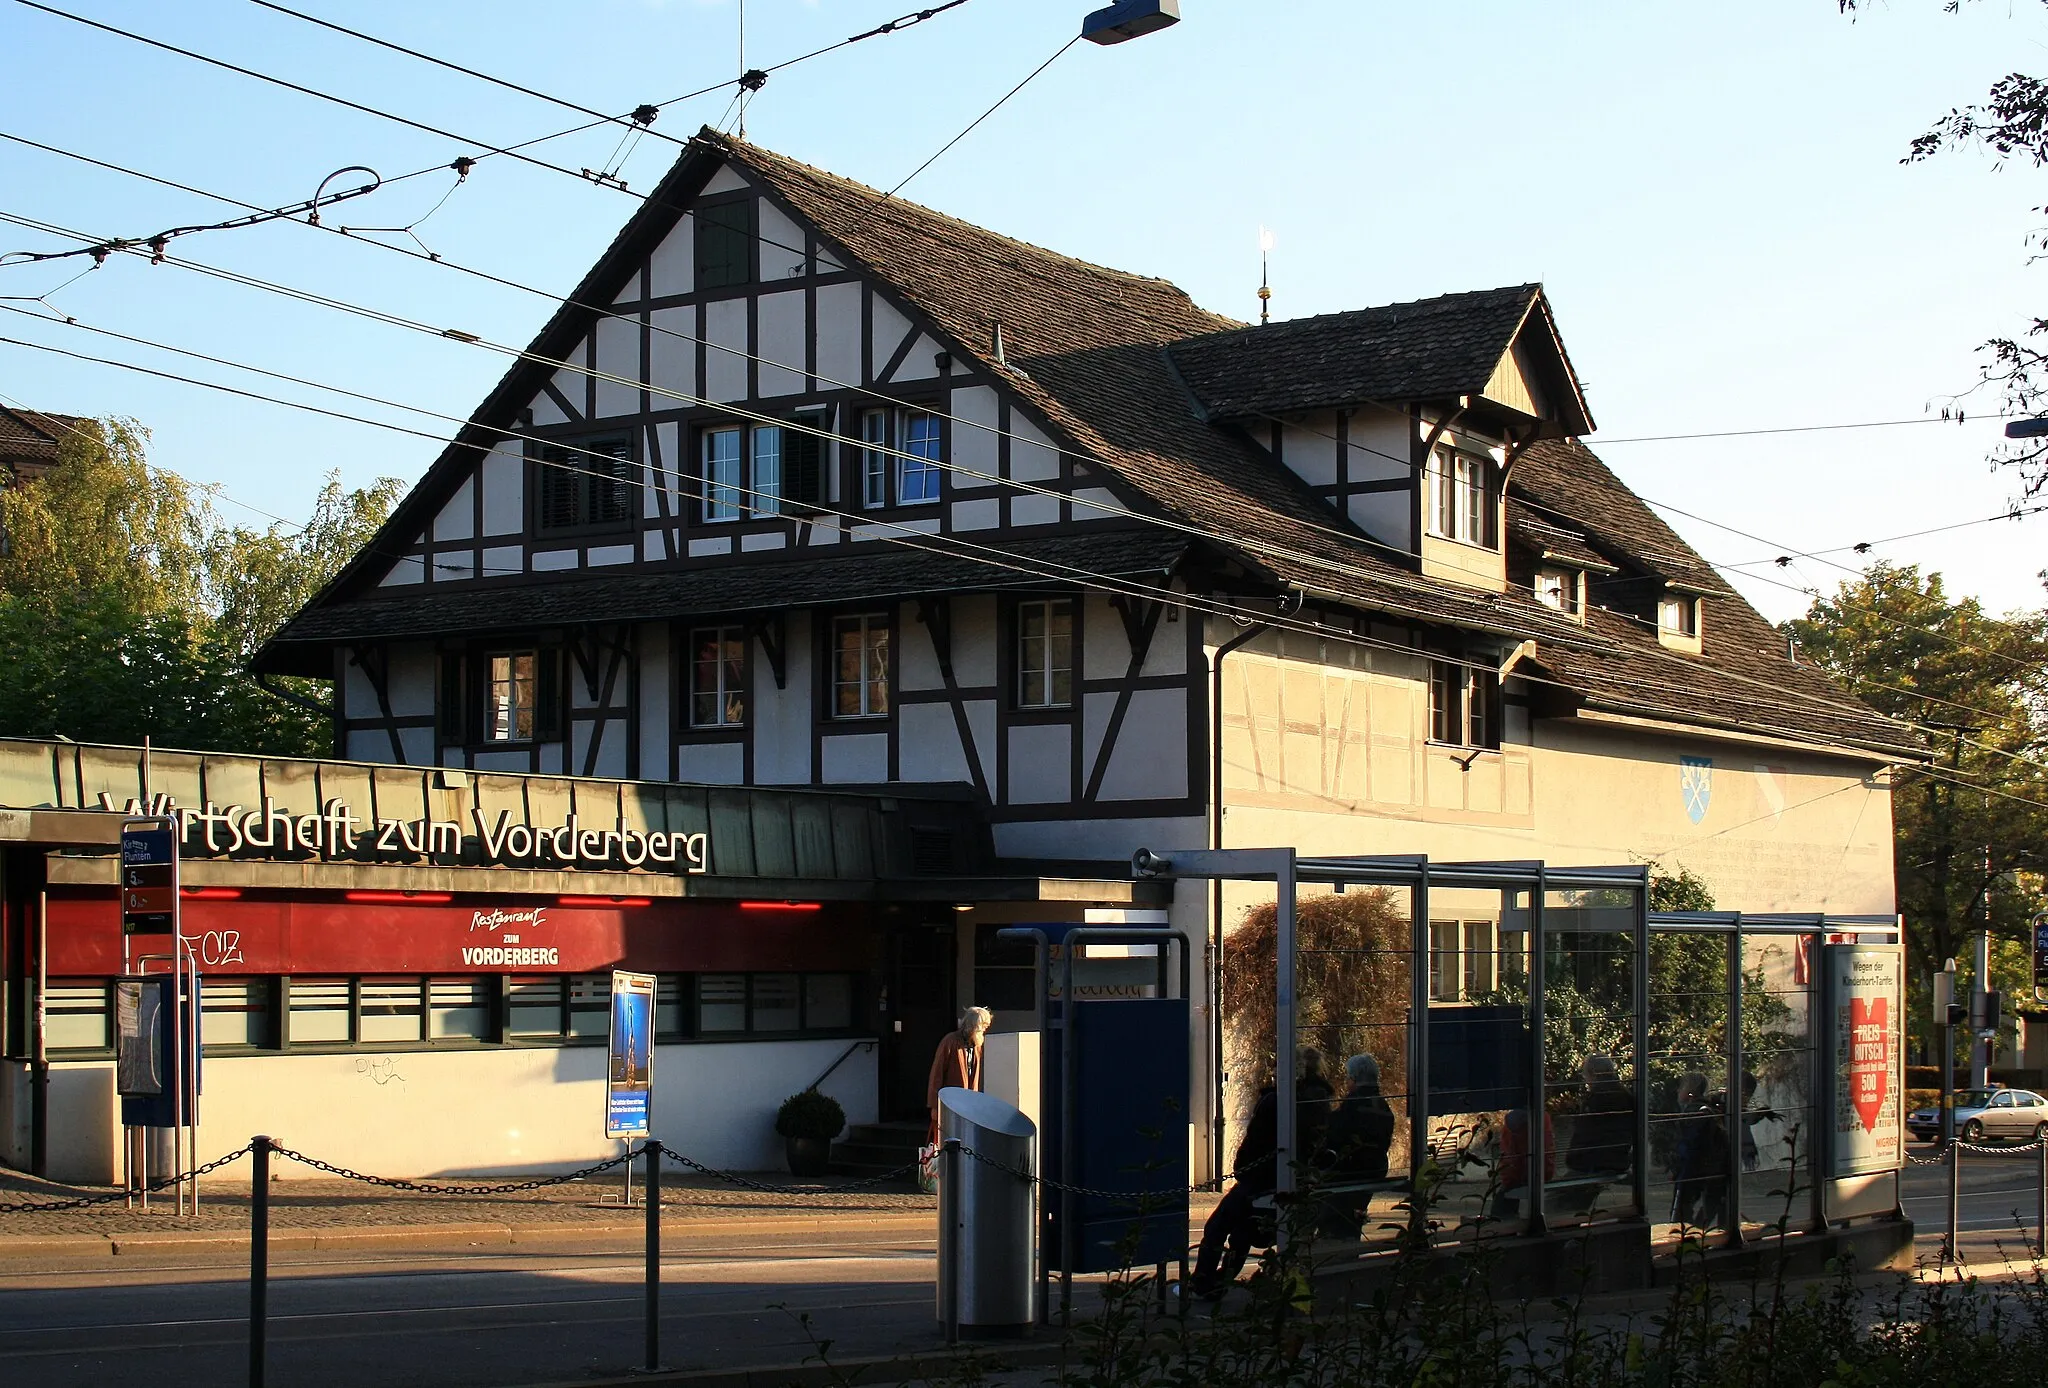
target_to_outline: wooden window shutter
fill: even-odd
[[[467,699],[467,656],[461,652],[444,651],[439,656],[439,683],[436,713],[439,744],[444,745],[462,745],[468,737]]]
[[[556,741],[563,737],[564,720],[565,683],[562,677],[564,652],[557,648],[540,650],[536,653],[534,737],[538,741]]]
[[[536,519],[538,530],[546,531],[574,528],[579,522],[581,486],[583,479],[569,455],[561,448],[544,446],[538,452],[538,504]]]
[[[790,429],[783,432],[783,495],[787,503],[816,507],[826,501],[823,459],[825,441],[816,434]],[[808,429],[820,426],[823,416],[800,416],[797,422]]]
[[[694,237],[696,286],[699,290],[748,284],[753,281],[753,209],[752,198],[696,207]]]

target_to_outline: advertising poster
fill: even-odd
[[[1831,945],[1827,950],[1834,1015],[1834,1053],[1833,1176],[1844,1176],[1897,1169],[1902,1163],[1902,1061],[1903,999],[1900,955],[1893,951]]]
[[[607,1072],[606,1136],[613,1139],[651,1136],[651,1073],[654,1023],[655,981],[654,975],[616,971],[612,973],[610,1042]]]

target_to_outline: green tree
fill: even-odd
[[[1917,992],[1942,961],[1959,955],[1989,915],[1994,936],[2023,940],[2030,917],[2043,908],[2041,877],[2048,864],[2048,663],[2048,611],[1989,617],[1974,599],[1951,599],[1937,574],[1881,563],[1812,604],[1805,617],[1785,624],[1800,649],[1879,711],[1922,728],[1930,759],[1924,766],[1896,768],[1892,776],[1898,902],[1907,922],[1908,953]]]
[[[388,512],[401,487],[393,478],[350,492],[329,476],[306,527],[278,524],[261,531],[223,524],[206,492],[146,463],[146,432],[129,420],[104,420],[62,439],[58,464],[31,482],[0,493],[0,638],[10,666],[0,685],[0,735],[55,736],[133,744],[146,736],[163,746],[317,756],[330,751],[331,727],[317,681],[281,681],[294,699],[260,686],[245,668],[253,651],[362,545]]]

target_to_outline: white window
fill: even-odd
[[[1017,609],[1018,663],[1017,706],[1022,709],[1071,707],[1073,702],[1072,681],[1073,657],[1073,601],[1064,599],[1021,602]]]
[[[1436,535],[1489,548],[1497,547],[1496,494],[1491,485],[1491,462],[1485,457],[1439,446],[1432,454],[1428,468],[1431,528]]]
[[[741,515],[742,461],[741,447],[742,430],[737,427],[706,429],[702,435],[703,518],[707,522],[735,520]]]
[[[694,629],[691,634],[691,653],[688,708],[690,726],[698,728],[741,727],[746,723],[746,641],[742,628],[732,626]]]
[[[1580,611],[1580,597],[1579,576],[1576,571],[1551,568],[1537,570],[1533,585],[1534,595],[1540,603],[1569,615],[1578,615]]]
[[[833,622],[834,659],[832,716],[845,719],[884,717],[889,713],[889,634],[887,617],[879,614],[838,617]]]
[[[1499,679],[1495,672],[1450,661],[1432,661],[1429,685],[1432,742],[1478,748],[1494,748],[1499,746]]]
[[[1698,635],[1698,599],[1689,595],[1678,594],[1664,596],[1659,602],[1659,625],[1666,632],[1681,636],[1692,637]]]
[[[538,700],[537,679],[537,655],[532,651],[489,656],[485,740],[493,742],[529,742],[535,737],[535,712]]]
[[[780,512],[783,493],[783,456],[784,430],[778,426],[757,426],[751,430],[751,508],[756,515],[772,515]]]
[[[861,451],[861,495],[864,508],[877,508],[892,505],[915,505],[939,502],[943,452],[943,436],[940,418],[926,411],[874,409],[863,411],[859,420],[861,442],[869,446]]]

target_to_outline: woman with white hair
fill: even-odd
[[[957,1030],[943,1038],[936,1051],[928,1080],[927,1105],[930,1115],[928,1146],[936,1146],[939,1139],[939,1090],[950,1087],[981,1091],[983,1039],[992,1021],[992,1013],[986,1008],[970,1005],[961,1012]]]

